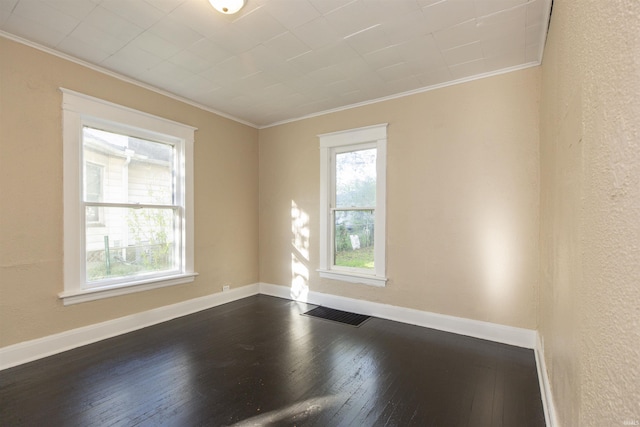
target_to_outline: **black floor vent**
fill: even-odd
[[[310,310],[302,314],[323,319],[333,321],[358,327],[371,317],[369,316],[343,311],[320,306]]]

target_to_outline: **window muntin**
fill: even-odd
[[[196,274],[193,269],[193,145],[195,128],[61,88],[63,95],[64,183],[64,290],[60,295],[65,305],[193,281]]]
[[[386,161],[386,124],[362,128],[320,135],[321,157],[321,170],[320,265],[319,272],[322,277],[383,287],[386,283],[385,238]]]

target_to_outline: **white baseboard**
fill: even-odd
[[[507,344],[530,349],[536,349],[536,330],[513,327],[492,323],[445,315],[379,303],[355,299],[334,295],[308,291],[295,295],[291,288],[265,283],[259,283],[260,293],[309,303],[316,305],[322,305],[341,310],[349,311],[400,322],[439,330]]]
[[[309,291],[295,292],[290,288],[283,286],[264,283],[259,283],[260,294],[268,295],[359,313],[410,324],[498,342],[534,350],[540,390],[547,427],[559,427],[556,416],[544,358],[544,351],[539,335],[537,331],[445,315],[355,299]]]
[[[540,336],[536,331],[423,311],[311,291],[295,292],[289,287],[265,283],[257,283],[233,289],[229,291],[205,296],[104,322],[5,347],[0,349],[0,370],[5,369],[133,331],[254,295],[262,294],[369,315],[386,319],[522,347],[534,350],[546,423],[547,427],[559,427],[557,419],[544,357],[544,350]]]
[[[559,427],[549,381],[544,354],[544,349],[540,334],[536,332],[536,344],[535,353],[537,370],[541,395],[545,417],[546,425],[548,427]]]
[[[24,342],[9,346],[0,349],[0,370],[15,366],[95,342],[140,329],[230,302],[251,296],[259,293],[259,284],[252,284],[227,291],[205,296],[107,321]]]
[[[296,294],[288,287],[264,283],[259,283],[232,289],[228,292],[218,293],[91,325],[5,347],[0,349],[0,370],[8,368],[136,330],[257,294],[263,294],[345,310],[415,325],[532,349],[536,349],[536,331],[434,313],[412,309],[315,292]]]

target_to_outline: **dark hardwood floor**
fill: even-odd
[[[358,328],[300,315],[313,306],[266,296],[255,296],[0,372],[0,426],[224,426],[410,426],[545,426],[533,351],[419,327],[373,318]]]

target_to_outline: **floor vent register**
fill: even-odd
[[[358,327],[371,317],[369,316],[363,315],[334,309],[321,306],[319,306],[302,314],[309,316]]]

